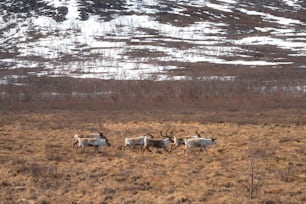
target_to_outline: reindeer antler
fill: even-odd
[[[151,136],[153,138],[155,137],[150,133],[148,133],[145,135]]]
[[[172,127],[168,126],[166,130],[165,134],[164,136],[162,130],[164,129],[160,130],[160,135],[163,137],[169,138],[173,136],[175,132],[175,131],[175,127],[173,128],[172,129],[174,129],[174,130],[171,130],[171,128]]]

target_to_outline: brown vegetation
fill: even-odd
[[[0,184],[2,189],[0,195],[2,203],[244,203],[251,202],[249,191],[252,187],[252,203],[301,203],[306,202],[305,191],[306,176],[305,167],[305,146],[306,142],[305,137],[306,125],[289,122],[280,124],[266,121],[257,124],[219,123],[212,122],[196,121],[191,113],[179,114],[175,115],[158,113],[153,114],[108,112],[86,111],[59,111],[52,113],[20,113],[12,112],[0,115],[0,148],[1,172]],[[161,152],[141,154],[139,150],[122,151],[123,137],[135,136],[148,132],[158,135],[160,130],[165,124],[170,125],[181,131],[178,136],[193,133],[197,130],[203,131],[206,137],[214,136],[218,138],[218,144],[208,149],[209,154],[203,153],[199,154],[196,149],[190,153],[184,154],[182,148],[178,148],[171,154]],[[82,152],[77,153],[73,147],[73,134],[95,132],[102,130],[109,138],[112,146],[100,148],[102,153],[95,153],[93,148],[88,147]],[[250,155],[254,164],[253,186],[250,185]],[[264,116],[258,115],[252,119],[261,121]],[[195,117],[200,120],[200,115]]]
[[[90,79],[57,78],[45,77],[34,77],[18,78],[14,81],[0,86],[0,112],[4,113],[9,112],[30,111],[43,112],[67,110],[74,111],[84,111],[115,112],[115,114],[133,114],[137,117],[156,114],[158,119],[160,113],[166,112],[185,116],[192,114],[194,118],[186,117],[190,120],[217,122],[231,122],[254,123],[258,122],[258,117],[253,120],[253,116],[261,115],[260,119],[270,122],[292,122],[305,123],[306,100],[302,77],[305,71],[285,71],[280,70],[277,72],[258,69],[252,71],[244,71],[237,69],[232,74],[237,72],[235,80],[224,81],[220,80],[204,80],[198,79],[182,81],[153,81],[149,80],[137,81],[125,81]],[[200,75],[211,75],[211,71],[203,69],[204,73],[191,69]],[[219,75],[231,75],[228,71],[221,69]],[[162,116],[169,119],[167,113]]]
[[[266,75],[262,74],[265,70],[256,69],[251,72],[237,69],[236,80],[230,81],[193,79],[185,81],[129,81],[36,77],[19,78],[8,85],[0,85],[0,171],[1,203],[249,203],[306,203],[305,149],[306,112],[304,91],[292,88],[304,83],[297,70],[285,73],[272,71]],[[208,149],[209,154],[203,153],[199,154],[197,148],[184,155],[182,146],[170,154],[161,151],[140,153],[140,149],[122,151],[124,138],[150,133],[158,137],[160,129],[166,124],[175,127],[181,136],[192,134],[197,130],[202,132],[205,137],[217,137],[217,144]],[[72,148],[74,134],[89,133],[103,131],[113,146],[100,148],[102,153],[97,153],[90,146],[79,152]],[[219,75],[232,75],[225,70],[221,69]],[[203,69],[201,75],[209,75],[209,70]]]

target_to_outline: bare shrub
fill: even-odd
[[[257,177],[259,176],[255,173],[256,166],[255,162],[259,155],[258,154],[258,146],[254,137],[255,136],[250,136],[249,139],[248,150],[249,168],[249,183],[247,188],[248,192],[248,196],[250,200],[252,200],[259,189],[258,190],[259,185]]]
[[[286,182],[290,182],[294,181],[295,177],[294,179],[294,166],[292,162],[288,162],[287,166],[281,171],[281,180],[285,181]]]
[[[290,88],[296,85],[288,79],[284,79],[282,74],[277,74],[273,72],[273,76],[278,79],[277,83],[273,81],[273,77],[268,77],[265,73],[267,70],[258,69],[254,71],[239,71],[236,75],[235,80],[222,80],[216,79],[204,80],[199,77],[194,76],[193,80],[171,81],[133,80],[135,81],[124,80],[120,81],[112,80],[86,79],[74,79],[66,77],[53,78],[43,77],[29,77],[25,79],[19,78],[17,82],[25,85],[17,86],[12,84],[0,86],[0,111],[4,112],[25,110],[32,111],[65,110],[112,111],[132,110],[141,111],[146,111],[154,109],[172,111],[188,110],[195,111],[222,111],[231,112],[232,115],[236,113],[255,113],[278,109],[292,109],[306,111],[306,98],[302,91],[296,92]],[[297,78],[298,76],[295,72],[291,72],[292,78]],[[300,80],[297,84],[304,84]],[[302,118],[296,118],[298,122]]]

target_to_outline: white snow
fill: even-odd
[[[279,66],[294,63],[289,59],[306,56],[306,25],[300,20],[290,17],[277,16],[267,13],[256,11],[253,2],[250,6],[237,0],[200,0],[190,1],[186,0],[172,1],[175,6],[167,12],[186,18],[192,18],[193,14],[185,15],[186,5],[200,9],[196,14],[210,17],[182,26],[158,22],[153,14],[159,12],[155,7],[160,6],[168,7],[160,0],[128,0],[126,6],[126,15],[118,15],[113,19],[108,21],[102,20],[99,16],[91,15],[84,21],[80,20],[79,0],[43,0],[51,6],[56,7],[66,6],[69,10],[63,22],[57,22],[53,19],[44,15],[39,16],[33,13],[31,17],[24,18],[25,14],[6,16],[0,16],[0,51],[4,50],[11,53],[18,51],[17,57],[13,59],[9,58],[0,59],[0,63],[8,64],[12,68],[24,67],[29,68],[42,67],[46,69],[36,74],[53,76],[64,75],[74,77],[87,77],[111,79],[140,79],[153,78],[158,79],[187,80],[182,76],[168,77],[167,71],[180,68],[176,66],[160,66],[158,62],[206,62],[215,64],[234,65],[243,65],[247,67],[260,66]],[[257,33],[250,36],[242,35],[229,35],[230,25],[224,22],[225,15],[235,15],[236,11],[247,15],[259,17],[268,27],[254,27]],[[245,46],[261,46],[267,45],[291,51],[287,58],[277,60],[264,58],[257,60],[245,50]],[[296,9],[301,8],[299,0],[281,0],[287,5]],[[46,61],[26,60],[31,56],[40,57]],[[141,55],[146,51],[160,54],[156,55]],[[217,10],[219,14],[211,13],[206,8]],[[69,57],[67,61],[61,60],[65,55]],[[233,16],[237,21],[240,17]],[[33,32],[39,37],[33,36]],[[143,30],[150,30],[150,33]],[[134,50],[137,54],[133,55]]]
[[[299,51],[305,55],[306,57],[306,42],[297,42],[289,40],[290,39],[284,40],[276,38],[269,37],[263,36],[255,36],[253,37],[247,37],[240,40],[238,40],[235,42],[236,44],[249,45],[271,45],[282,48],[286,49],[290,49],[294,51]]]
[[[218,0],[216,1],[223,2],[229,4],[237,4],[238,3],[237,0]]]
[[[300,8],[302,6],[299,4],[299,0],[281,0],[289,6],[297,8]]]
[[[223,4],[222,5],[218,4],[210,3],[206,2],[208,3],[205,3],[206,6],[214,9],[226,12],[232,12],[231,7],[227,5]]]
[[[303,23],[299,20],[293,19],[282,17],[275,16],[267,13],[255,11],[252,11],[242,8],[238,9],[236,10],[238,10],[249,15],[261,16],[268,21],[275,22],[281,25],[288,25],[286,26],[293,24],[297,24],[306,25]]]

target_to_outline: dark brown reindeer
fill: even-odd
[[[168,145],[169,144],[173,142],[173,140],[172,138],[174,134],[174,131],[170,131],[170,128],[167,128],[167,129],[164,136],[162,130],[160,131],[160,135],[166,139],[152,139],[147,136],[145,136],[144,141],[144,147],[142,151],[143,153],[145,150],[149,150],[147,151],[152,152],[150,148],[151,147],[155,147],[157,149],[163,149],[167,152],[170,153],[170,152],[167,147]]]

